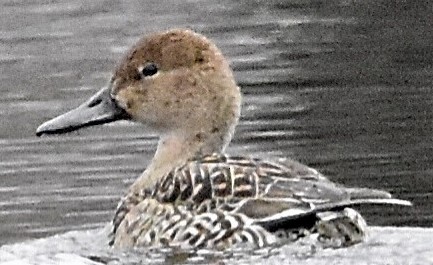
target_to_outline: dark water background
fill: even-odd
[[[316,168],[334,180],[348,185],[381,188],[414,203],[414,208],[364,207],[360,209],[371,225],[432,227],[433,191],[432,89],[433,79],[433,3],[426,1],[345,0],[235,1],[117,1],[3,0],[0,4],[0,245],[75,230],[85,230],[104,226],[110,220],[118,200],[137,175],[145,168],[155,149],[156,137],[147,133],[143,127],[127,123],[117,123],[57,137],[36,138],[34,131],[39,124],[77,105],[108,82],[111,71],[123,52],[143,34],[178,27],[191,28],[213,39],[229,59],[244,95],[242,117],[229,153],[245,153],[257,156],[290,156]]]

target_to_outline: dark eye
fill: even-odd
[[[145,65],[141,72],[142,72],[143,76],[151,76],[157,73],[158,69],[157,65],[153,63],[149,63]]]

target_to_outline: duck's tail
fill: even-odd
[[[306,228],[314,226],[317,220],[319,220],[318,214],[326,212],[341,211],[347,208],[363,204],[384,204],[389,205],[412,206],[410,201],[400,199],[392,198],[392,195],[386,191],[366,188],[347,188],[346,190],[350,197],[346,200],[323,203],[315,205],[309,209],[289,209],[268,217],[256,221],[256,223],[264,227],[269,231],[274,231],[284,227],[285,228],[305,227]]]
[[[346,188],[346,190],[350,196],[350,200],[346,202],[342,202],[342,207],[346,207],[355,205],[366,204],[389,204],[407,206],[412,206],[412,203],[409,201],[400,199],[392,198],[391,194],[385,191],[381,190],[365,188]]]

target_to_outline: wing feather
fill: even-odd
[[[281,227],[293,227],[300,224],[305,225],[313,225],[319,212],[337,210],[359,204],[388,204],[411,205],[408,201],[393,199],[389,193],[385,191],[365,188],[347,188],[332,182],[317,171],[293,160],[285,159],[274,161],[266,161],[252,158],[240,157],[231,157],[219,154],[215,154],[190,161],[184,165],[173,170],[158,182],[150,196],[161,203],[167,203],[182,207],[199,215],[207,213],[224,212],[238,216],[239,214],[250,220],[252,225],[259,225],[269,231],[274,231]],[[139,198],[124,199],[116,214],[114,225],[119,224],[131,208],[136,204]],[[232,226],[236,226],[236,220],[228,219]],[[150,194],[147,190],[144,194]]]

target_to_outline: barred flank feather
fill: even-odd
[[[152,191],[143,191],[139,194],[129,194],[119,206],[114,219],[113,242],[118,241],[117,233],[129,236],[128,240],[121,240],[135,246],[150,245],[174,245],[196,247],[225,247],[240,243],[245,243],[260,247],[277,242],[279,235],[289,233],[302,234],[298,231],[313,231],[318,220],[317,214],[328,211],[337,211],[353,205],[368,203],[376,203],[410,205],[407,201],[392,199],[389,193],[379,190],[346,188],[333,183],[316,171],[293,161],[276,162],[215,154],[190,161],[181,167],[175,168],[158,183]]]

